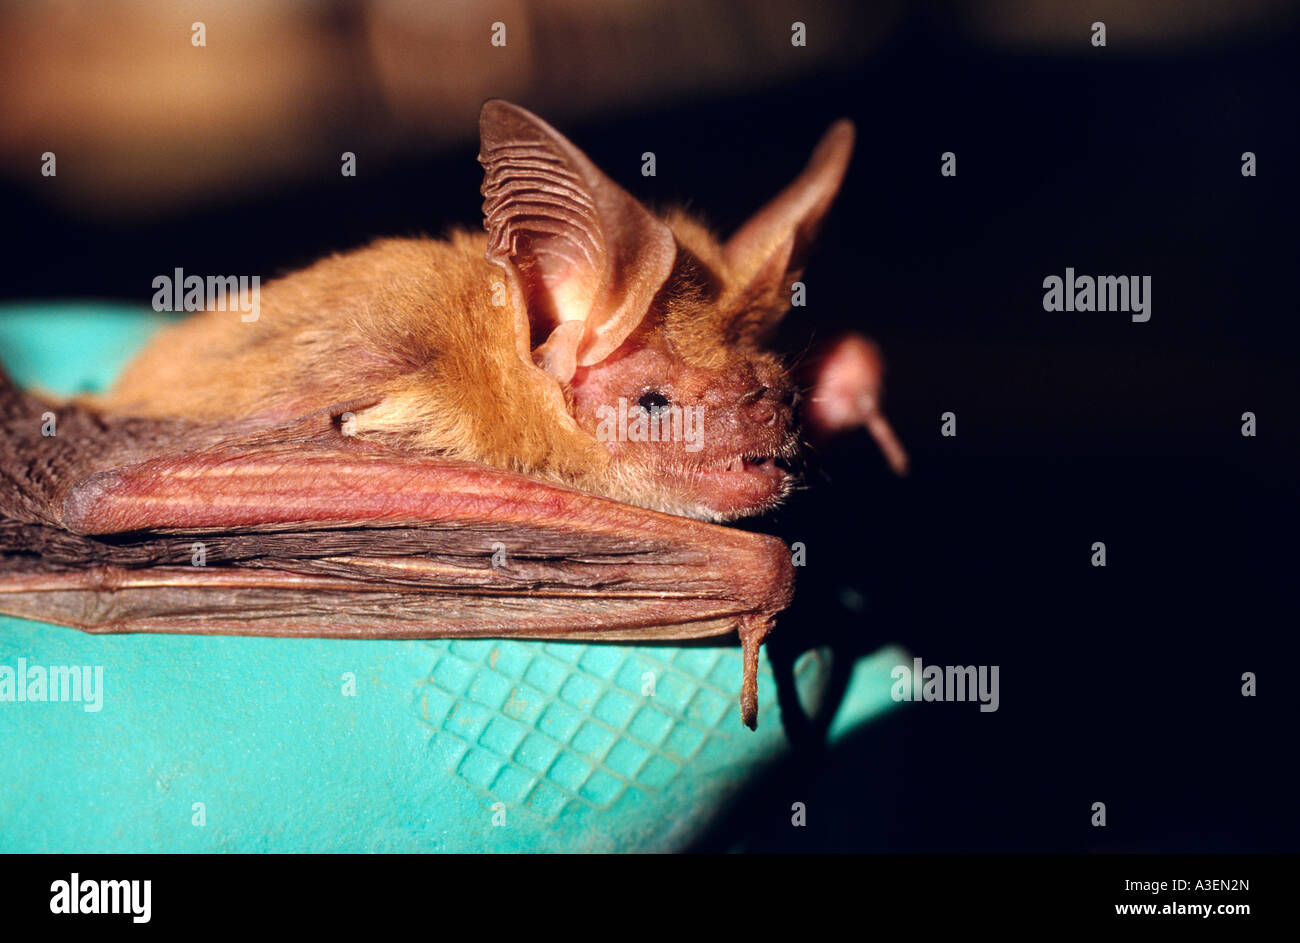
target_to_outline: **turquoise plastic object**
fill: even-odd
[[[766,653],[760,668],[760,727],[752,733],[739,722],[740,652],[734,644],[680,647],[518,642],[506,640],[355,641],[149,635],[97,636],[62,627],[0,616],[0,670],[38,667],[87,666],[103,680],[80,701],[0,701],[0,852],[581,851],[673,851],[688,847],[754,776],[788,750]],[[62,394],[103,388],[162,319],[150,311],[83,305],[0,309],[0,357],[16,382]],[[891,707],[889,670],[910,657],[895,648],[858,661],[830,731],[835,740]],[[795,664],[796,683],[804,705],[818,704],[830,675],[827,652],[810,651]],[[779,632],[799,627],[778,621]]]

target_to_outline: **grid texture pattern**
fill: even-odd
[[[653,792],[667,786],[691,760],[713,758],[723,764],[731,736],[720,728],[735,709],[741,674],[740,651],[726,648],[639,648],[579,643],[533,643],[486,639],[428,641],[437,658],[417,693],[417,708],[432,731],[430,746],[435,762],[496,801],[527,810],[550,822],[574,802],[599,810],[612,806],[631,787]]]

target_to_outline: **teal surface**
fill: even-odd
[[[398,642],[169,636],[93,636],[63,627],[0,617],[0,671],[82,665],[100,673],[99,703],[42,700],[0,701],[0,852],[215,851],[544,851],[671,850],[687,847],[757,774],[787,751],[771,669],[764,654],[760,675],[760,728],[755,734],[740,725],[737,703],[742,668],[737,646],[647,647],[491,640]],[[65,394],[103,387],[161,320],[150,311],[88,306],[0,309],[0,357],[18,382]],[[831,729],[836,739],[892,707],[889,671],[908,654],[889,648],[858,662]],[[827,653],[813,650],[796,663],[796,681],[802,702],[816,705],[829,677]]]
[[[99,391],[109,386],[135,353],[155,331],[176,318],[135,307],[87,303],[74,305],[45,306],[31,305],[0,308],[0,359],[12,379],[21,386],[67,395]]]

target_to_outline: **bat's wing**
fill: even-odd
[[[100,417],[75,409],[56,410],[10,397],[0,421],[8,435],[0,460],[0,612],[103,632],[168,632],[364,638],[499,637],[635,641],[707,637],[738,630],[745,650],[742,716],[752,727],[757,711],[756,669],[759,645],[790,598],[793,575],[788,549],[777,539],[645,510],[488,467],[390,451],[344,437],[335,418],[346,406],[287,426],[223,436],[211,429]],[[55,415],[55,435],[35,436],[39,415]]]

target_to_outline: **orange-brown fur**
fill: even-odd
[[[517,354],[513,311],[492,301],[502,273],[484,259],[487,235],[456,231],[447,239],[385,239],[357,251],[331,256],[263,287],[258,321],[244,323],[237,312],[205,311],[159,333],[101,404],[110,411],[147,416],[183,415],[211,421],[283,418],[343,404],[353,404],[352,433],[403,448],[440,454],[532,474],[625,500],[682,511],[671,499],[647,500],[654,469],[612,468],[608,449],[572,421],[570,406],[556,383]],[[757,358],[779,372],[778,360],[757,350],[758,326],[781,312],[775,285],[758,298],[730,286],[720,244],[705,227],[677,211],[664,217],[679,245],[677,269],[660,293],[644,328],[624,345],[630,349],[646,342],[646,331],[658,331],[671,354],[694,366],[718,372]]]

